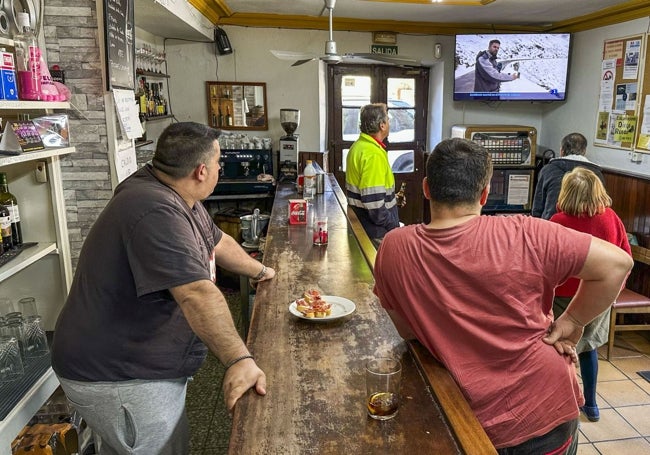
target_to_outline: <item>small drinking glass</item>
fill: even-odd
[[[10,313],[14,312],[14,308],[12,300],[8,298],[0,298],[0,316],[5,316]]]
[[[7,321],[5,326],[3,327],[3,331],[2,335],[14,337],[17,339],[19,344],[21,353],[24,357],[25,353],[24,348],[24,338],[23,323],[22,319],[14,319]]]
[[[366,403],[369,416],[378,420],[387,420],[393,418],[397,414],[399,405],[399,397],[401,377],[401,365],[398,360],[391,358],[377,358],[369,361],[366,366]]]
[[[49,351],[46,333],[43,326],[42,321],[40,316],[36,315],[34,316],[29,316],[23,323],[23,337],[25,357],[30,358],[45,356]]]
[[[24,369],[18,341],[15,337],[9,336],[0,336],[0,382],[9,382],[15,380],[24,373]]]
[[[24,297],[19,300],[19,306],[23,316],[25,318],[32,316],[38,315],[35,298],[33,297]]]
[[[312,233],[313,245],[320,246],[328,244],[328,217],[315,217],[312,226]]]

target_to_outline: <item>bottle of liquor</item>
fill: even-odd
[[[233,124],[233,120],[231,115],[229,106],[227,106],[226,109],[226,115],[225,119],[227,127],[228,126],[232,126]]]
[[[406,203],[405,193],[406,189],[406,182],[402,182],[400,189],[396,194],[395,196],[396,198],[396,202],[398,207],[404,207]]]
[[[140,77],[139,92],[139,98],[140,114],[146,118],[147,110],[147,104],[148,102],[147,97],[146,84],[146,80],[143,76],[141,79]]]
[[[6,173],[0,173],[0,204],[6,206],[8,211],[9,211],[10,217],[12,240],[13,245],[19,245],[23,243],[21,224],[18,202],[15,196],[9,191],[7,177]]]
[[[218,109],[218,114],[216,127],[220,127],[224,126],[224,118],[221,110],[221,106],[219,104]]]
[[[41,53],[36,36],[30,25],[29,13],[19,12],[16,19],[19,26],[20,32],[14,36],[14,40],[16,59],[16,71],[18,76],[19,88],[19,98],[23,100],[42,100],[42,94]]]
[[[307,160],[306,165],[303,171],[304,178],[303,189],[303,198],[306,200],[314,199],[313,198],[316,192],[316,170],[313,165],[312,160]]]
[[[13,247],[12,238],[11,220],[10,213],[7,207],[0,204],[0,231],[2,238],[2,243],[4,251],[8,251]]]

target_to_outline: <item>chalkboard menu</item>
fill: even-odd
[[[104,0],[104,24],[107,77],[107,90],[114,88],[135,89],[134,40],[134,0]]]

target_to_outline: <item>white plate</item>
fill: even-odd
[[[322,295],[321,298],[326,302],[331,304],[331,313],[329,316],[317,318],[318,317],[309,318],[305,317],[301,312],[297,310],[295,300],[289,306],[289,311],[294,315],[302,319],[315,322],[325,322],[341,318],[354,312],[357,306],[351,300],[341,297],[336,296]]]

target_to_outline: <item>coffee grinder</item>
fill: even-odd
[[[281,125],[287,135],[280,138],[279,159],[279,181],[283,180],[296,181],[298,172],[299,137],[293,134],[299,125],[300,119],[300,110],[287,108],[280,110],[280,117]]]

